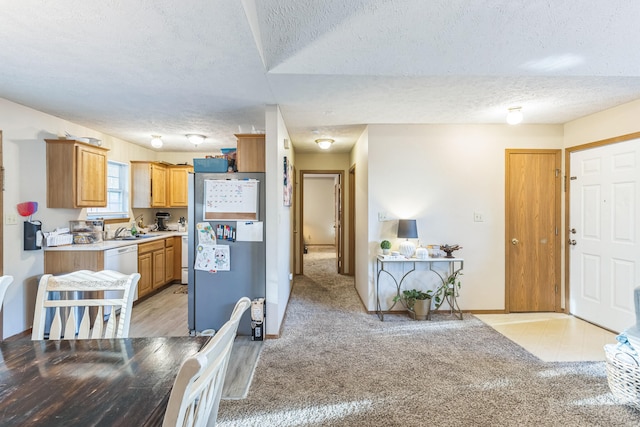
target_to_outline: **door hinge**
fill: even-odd
[[[555,177],[558,177],[560,174],[560,169],[555,169]]]
[[[555,235],[558,236],[558,229],[559,228],[555,227]]]
[[[556,283],[555,288],[555,292],[557,295],[558,291],[558,287]]]

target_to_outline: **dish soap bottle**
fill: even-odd
[[[131,235],[135,237],[138,233],[136,226],[135,221],[133,221],[131,227]]]

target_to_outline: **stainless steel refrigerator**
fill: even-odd
[[[264,224],[265,216],[265,173],[204,173],[196,172],[189,175],[188,236],[188,326],[192,335],[207,329],[218,330],[229,319],[235,303],[242,297],[246,296],[251,299],[264,298],[266,293],[265,246]],[[220,225],[237,231],[238,221],[243,227],[261,225],[261,234],[254,234],[248,239],[234,241],[217,239],[217,245],[228,246],[229,263],[228,270],[212,272],[195,268],[199,241],[197,223],[209,223],[214,231]],[[228,219],[210,219],[210,205],[209,194],[213,184],[222,184],[249,181],[257,181],[255,208],[255,218],[234,220],[234,214],[227,214]],[[250,336],[252,333],[250,309],[243,316],[238,328],[238,335]]]

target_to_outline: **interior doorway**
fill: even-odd
[[[304,274],[304,255],[312,245],[323,246],[333,246],[335,254],[336,273],[344,274],[344,231],[343,222],[344,190],[343,186],[344,180],[343,171],[339,170],[311,171],[300,170],[300,209],[299,240],[300,254],[300,274]]]
[[[506,150],[506,177],[505,266],[505,308],[505,312],[544,312],[561,311],[560,272],[560,212],[561,150],[520,150]]]

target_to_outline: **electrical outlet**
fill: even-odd
[[[390,215],[386,212],[379,212],[378,215],[378,221],[380,222],[384,221],[388,221],[390,219]]]
[[[9,214],[5,215],[5,224],[8,225],[17,225],[18,221],[17,216],[14,214]]]
[[[479,212],[474,212],[474,222],[484,222],[484,218],[483,213]]]

